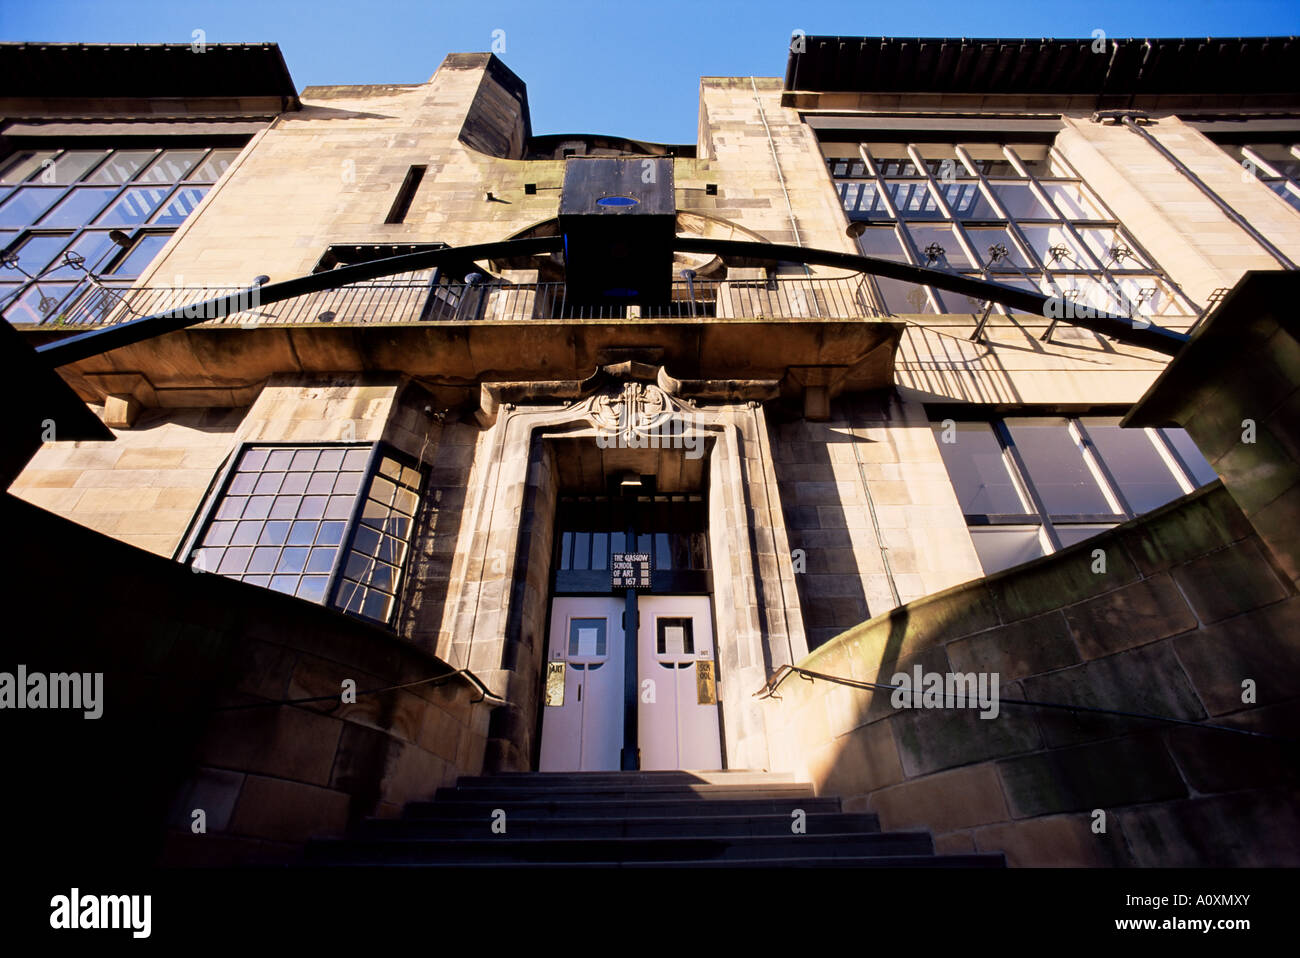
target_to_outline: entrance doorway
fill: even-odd
[[[557,502],[550,621],[543,677],[539,770],[544,771],[617,770],[621,768],[718,770],[723,767],[707,533],[707,506],[703,492],[657,493],[646,480],[637,495],[562,495]],[[628,589],[622,570],[630,560],[638,569],[635,589]],[[614,570],[614,556],[622,556],[619,573]]]
[[[716,770],[722,767],[711,602],[708,596],[652,596],[640,597],[637,636],[638,743],[642,770]],[[598,771],[619,769],[624,727],[624,601],[605,597],[560,597],[553,600],[545,679],[540,771]]]

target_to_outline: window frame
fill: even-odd
[[[945,421],[987,423],[997,440],[1010,476],[1035,511],[1024,513],[962,513],[968,529],[1002,526],[1038,526],[1041,540],[1047,544],[1043,555],[1051,555],[1070,547],[1062,543],[1059,529],[1086,526],[1103,526],[1111,528],[1145,513],[1136,512],[1084,423],[1083,419],[1113,416],[1114,412],[1103,410],[1074,413],[1059,413],[1011,410],[997,415],[981,415],[972,410],[955,411],[932,408],[928,410],[936,442],[942,444],[941,432]],[[1054,513],[1048,510],[1009,428],[1006,419],[1027,419],[1064,420],[1104,497],[1118,505],[1119,513]],[[1153,449],[1161,458],[1184,496],[1202,486],[1163,428],[1142,427],[1142,431],[1153,441]]]
[[[322,598],[319,602],[294,595],[289,596],[374,625],[390,629],[403,604],[403,596],[415,547],[415,528],[424,505],[429,472],[426,464],[385,441],[296,441],[250,440],[237,444],[213,480],[173,558],[191,570],[232,578],[215,570],[194,569],[194,561],[203,539],[229,494],[231,484],[246,453],[252,449],[367,449],[367,455],[360,485],[355,493],[333,558]],[[418,475],[416,512],[411,518],[412,524],[401,563],[396,565],[398,577],[388,618],[383,621],[340,606],[337,599],[346,563],[353,550],[368,492],[378,472],[379,461],[385,457],[392,458],[401,466],[414,469]],[[248,583],[254,587],[275,591],[271,587]]]

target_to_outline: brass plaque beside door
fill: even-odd
[[[697,702],[701,705],[711,705],[716,704],[716,694],[712,660],[700,660],[695,663],[696,667],[697,693]]]
[[[547,663],[545,691],[545,705],[549,707],[559,707],[564,705],[565,692],[566,661],[552,661]]]

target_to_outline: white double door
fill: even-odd
[[[707,596],[646,596],[638,596],[637,675],[638,742],[642,769],[684,769],[713,770],[721,768],[721,750],[715,686],[716,670],[710,601]],[[575,597],[554,599],[546,664],[540,771],[618,770],[623,741],[625,644],[623,624],[624,600],[610,597]]]

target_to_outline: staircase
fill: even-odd
[[[454,788],[439,788],[433,801],[409,803],[398,819],[367,819],[345,839],[314,841],[306,849],[306,863],[319,866],[530,867],[580,866],[679,867],[1005,867],[1002,853],[935,855],[931,835],[924,831],[881,832],[875,815],[842,812],[839,798],[816,797],[810,785],[795,783],[789,774],[737,771],[715,772],[655,772],[517,773],[461,778]],[[795,810],[805,812],[805,833],[794,833]]]

